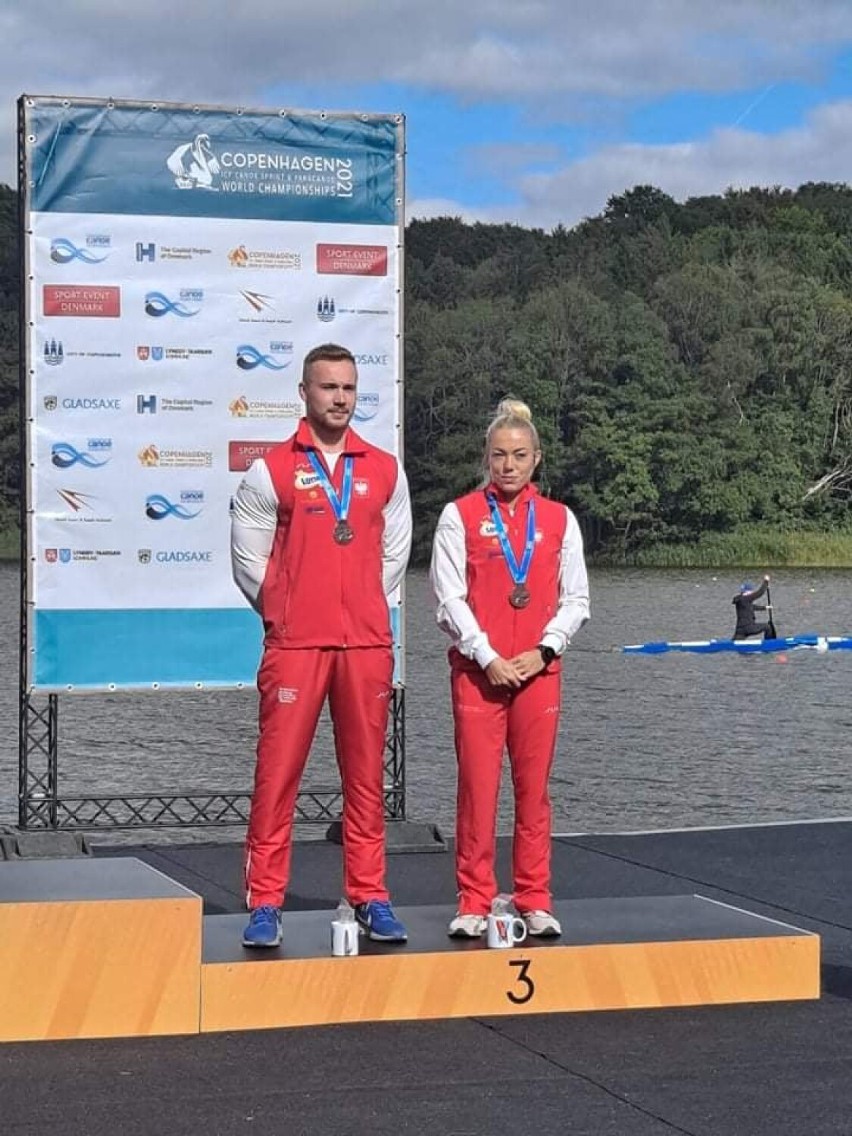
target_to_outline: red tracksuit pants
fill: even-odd
[[[392,684],[393,653],[387,648],[341,649],[265,649],[258,676],[260,727],[254,785],[245,851],[245,882],[248,907],[281,906],[289,879],[294,813],[297,793],[323,705],[328,696],[343,793],[343,834],[344,894],[352,904],[388,897],[385,882],[383,761]]]
[[[452,670],[451,685],[458,770],[456,841],[456,870],[460,914],[487,914],[498,891],[495,869],[497,807],[504,750],[508,749],[514,792],[515,815],[512,854],[514,901],[519,911],[550,910],[551,806],[548,790],[548,780],[555,750],[560,708],[561,681],[559,672],[542,672],[519,689],[491,687],[483,671]]]

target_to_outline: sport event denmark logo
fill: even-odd
[[[43,285],[43,311],[45,316],[95,317],[117,318],[121,315],[120,286],[70,285]]]
[[[263,457],[280,443],[275,441],[228,441],[228,470],[234,472],[245,472],[255,460]]]
[[[388,272],[388,250],[386,246],[318,243],[316,247],[316,270],[318,274],[358,275],[363,276],[386,276]]]

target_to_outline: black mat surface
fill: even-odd
[[[500,1136],[509,1130],[562,1136],[852,1136],[852,822],[687,833],[559,838],[554,851],[554,892],[561,899],[678,895],[695,891],[820,933],[823,944],[823,998],[815,1002],[324,1027],[174,1039],[0,1045],[0,1123],[4,1136],[70,1136],[257,1133]],[[241,850],[237,845],[136,848],[133,852],[205,897],[205,910],[241,913]],[[388,873],[397,906],[452,905],[455,890],[451,855],[391,856]],[[340,848],[310,843],[296,848],[289,908],[332,909],[340,896]],[[507,880],[508,842],[500,841],[501,879]]]

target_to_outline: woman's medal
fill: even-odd
[[[512,606],[517,609],[525,608],[530,603],[530,592],[523,584],[516,584],[509,597],[509,601]]]
[[[339,497],[327,474],[322,462],[314,449],[309,449],[308,458],[314,470],[330,504],[336,521],[332,534],[334,541],[339,545],[346,545],[352,541],[355,534],[347,519],[352,497],[354,457],[347,454],[343,460],[343,472],[341,493]]]
[[[487,498],[493,522],[504,559],[515,586],[508,597],[510,605],[517,610],[525,609],[530,602],[531,594],[526,585],[535,544],[535,500],[532,496],[528,499],[526,531],[524,548],[520,562],[516,559],[495,497],[489,493]]]

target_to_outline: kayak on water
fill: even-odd
[[[686,652],[710,654],[723,652],[746,653],[764,653],[808,649],[823,653],[834,650],[852,649],[852,636],[823,636],[815,635],[798,635],[775,639],[756,638],[749,640],[718,639],[678,642],[663,641],[622,646],[622,653],[655,655],[670,652]]]

